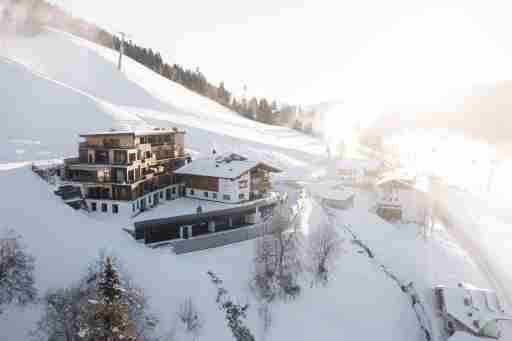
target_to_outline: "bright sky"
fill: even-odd
[[[208,78],[215,82],[224,80],[228,88],[241,92],[243,84],[247,84],[249,94],[306,103],[335,99],[392,103],[406,101],[418,101],[427,94],[438,93],[453,87],[463,87],[512,78],[512,19],[512,1],[435,0],[423,1],[401,0],[376,1],[364,0],[352,1],[336,0],[261,0],[257,1],[207,0],[170,1],[166,0],[125,1],[117,0],[53,0],[66,6],[72,13],[116,30],[122,30],[132,34],[135,40],[162,51],[169,61],[178,63],[190,68],[198,66]]]

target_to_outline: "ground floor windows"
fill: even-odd
[[[160,194],[160,199],[163,199],[163,191],[160,191],[159,196]]]
[[[91,209],[92,211],[96,211],[97,210],[97,206],[96,202],[92,202],[91,205]]]
[[[119,212],[119,208],[118,204],[112,204],[112,213],[117,214]]]
[[[231,199],[230,195],[224,194],[223,196],[223,200],[229,200],[227,201],[231,200]]]
[[[171,198],[171,189],[167,188],[169,189],[166,189],[166,200],[171,200],[172,196]]]
[[[136,210],[136,205],[134,202],[132,205],[132,212],[135,212]]]
[[[107,204],[106,203],[102,203],[101,206],[101,211],[103,212],[107,212],[108,210]]]
[[[172,190],[172,194],[176,194],[176,187],[173,187]]]
[[[212,193],[212,195],[213,199],[217,199],[217,193]]]
[[[245,195],[244,193],[240,193],[239,195],[239,199],[244,199]]]
[[[189,193],[190,195],[194,195],[194,190],[192,189],[190,189]]]
[[[205,198],[208,198],[208,192],[204,192],[203,194]]]

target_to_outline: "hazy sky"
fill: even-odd
[[[419,1],[403,0],[371,1],[367,0],[349,1],[318,0],[308,1],[276,0],[243,1],[223,0],[146,1],[97,0],[54,0],[70,9],[72,13],[118,30],[123,30],[133,35],[134,39],[162,51],[167,59],[194,69],[197,65],[208,78],[215,82],[224,80],[228,88],[241,92],[243,84],[247,84],[249,93],[309,103],[332,99],[354,99],[370,101],[415,101],[426,94],[441,92],[448,88],[512,79],[512,1]]]

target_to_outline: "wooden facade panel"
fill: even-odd
[[[193,188],[207,191],[218,192],[219,190],[219,179],[214,177],[198,176],[189,176],[189,187]]]

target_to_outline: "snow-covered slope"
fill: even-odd
[[[250,303],[248,324],[258,340],[359,340],[406,341],[419,339],[419,329],[408,300],[386,276],[353,245],[348,242],[327,287],[311,287],[307,275],[302,281],[303,289],[298,300],[272,304],[272,328],[265,336],[258,313],[259,305],[248,289],[248,281],[251,275],[254,245],[251,241],[177,257],[165,249],[148,249],[132,240],[122,229],[129,222],[112,219],[96,219],[66,206],[53,195],[49,187],[26,167],[11,162],[76,155],[77,132],[98,129],[150,126],[181,127],[187,131],[186,144],[193,152],[208,154],[215,147],[219,152],[232,151],[268,160],[285,170],[281,176],[285,179],[306,178],[326,161],[323,157],[325,148],[322,142],[286,128],[269,126],[246,119],[213,102],[161,77],[126,57],[123,72],[117,71],[115,52],[61,32],[50,30],[32,38],[5,38],[0,60],[0,110],[5,123],[0,128],[0,187],[5,195],[0,196],[0,228],[13,228],[22,235],[28,249],[36,258],[36,283],[41,294],[50,288],[65,286],[77,280],[89,262],[104,248],[119,257],[134,279],[150,298],[150,305],[160,319],[160,334],[170,333],[176,323],[176,310],[185,297],[192,296],[205,321],[201,339],[230,340],[232,336],[215,304],[215,292],[205,273],[212,269],[222,278],[233,296]],[[364,208],[339,220],[346,219],[366,237],[390,266],[400,264],[404,252],[440,252],[435,248],[415,249],[417,237],[412,229],[406,236],[387,223],[375,218]],[[24,310],[11,309],[0,317],[0,340],[24,340],[40,314],[37,306]],[[396,267],[406,277],[414,280],[422,278],[415,265],[431,266],[425,257],[411,257],[405,265]],[[318,204],[310,201],[307,222],[312,228],[326,221]],[[389,248],[389,238],[394,239],[404,237],[397,248]],[[464,257],[448,264],[465,265]],[[443,255],[454,257],[451,246]],[[424,281],[424,289],[434,281]],[[380,233],[372,234],[372,229],[379,229]]]
[[[47,120],[62,130],[69,130],[61,141],[71,147],[77,140],[71,138],[79,130],[89,130],[94,124],[98,127],[126,125],[127,120],[136,125],[147,123],[162,126],[180,126],[186,129],[188,134],[187,144],[198,151],[209,152],[212,148],[223,149],[222,138],[217,138],[218,133],[229,137],[228,146],[240,146],[247,141],[258,146],[266,145],[315,154],[323,153],[324,149],[318,141],[290,129],[267,125],[247,119],[208,99],[196,94],[177,84],[164,78],[129,58],[124,57],[122,73],[116,69],[117,57],[116,52],[62,32],[49,29],[36,37],[28,38],[4,38],[4,48],[0,54],[27,67],[26,73],[17,65],[15,71],[3,71],[12,81],[2,83],[2,111],[10,112],[8,134],[15,140],[37,140],[41,145],[40,149],[48,149],[52,152],[69,153],[69,147],[46,148],[49,140],[59,136],[48,131],[48,140],[39,134],[38,138],[32,137],[34,130],[42,130],[45,125],[33,124],[32,132],[21,129],[32,115],[42,121],[50,114],[61,116],[62,120]],[[38,84],[50,80],[61,83],[61,86],[48,85],[57,89],[47,90],[44,84],[27,94],[27,89],[33,88],[32,79],[37,79]],[[1,157],[0,161],[13,161],[14,150],[27,149],[15,145],[11,147],[10,157]],[[95,112],[105,117],[102,122],[92,116]],[[75,97],[68,108],[64,107],[68,97]],[[17,160],[34,158],[17,154]],[[81,102],[89,102],[97,108],[92,109]],[[20,102],[25,102],[23,108],[17,108]],[[12,73],[24,73],[20,77]],[[17,112],[24,112],[23,116],[18,116]],[[42,107],[38,102],[45,102]],[[2,64],[10,62],[2,60]]]

